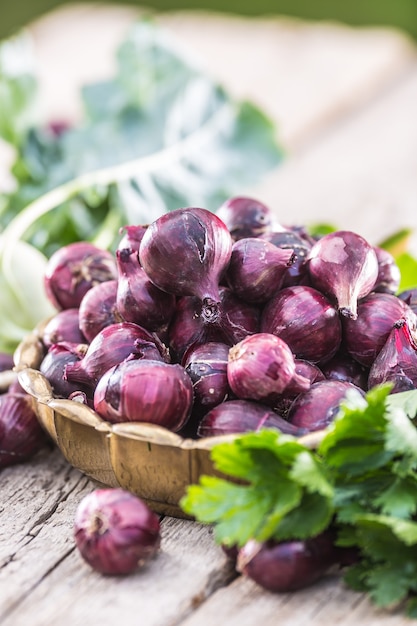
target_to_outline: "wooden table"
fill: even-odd
[[[374,243],[400,226],[417,227],[417,48],[400,33],[387,30],[355,30],[332,24],[310,24],[282,19],[271,21],[182,14],[160,16],[159,21],[169,27],[200,55],[209,70],[237,96],[255,99],[279,124],[281,138],[288,151],[287,161],[251,193],[269,203],[284,222],[330,221],[363,234]],[[45,450],[30,462],[0,471],[0,623],[4,626],[96,625],[151,626],[274,625],[403,625],[411,623],[400,615],[377,611],[364,596],[348,590],[333,574],[309,589],[293,594],[271,594],[235,573],[219,547],[214,544],[211,529],[192,522],[167,517],[162,520],[162,551],[145,569],[125,578],[102,577],[89,569],[75,549],[72,533],[74,512],[82,497],[98,486],[67,464],[57,450]],[[133,10],[82,6],[64,10],[34,25],[35,48],[41,67],[45,116],[62,111],[76,118],[79,106],[73,92],[79,82],[110,73],[112,50],[134,16]]]

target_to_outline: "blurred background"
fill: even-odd
[[[304,19],[325,20],[337,20],[353,25],[366,25],[391,26],[399,28],[417,38],[417,4],[415,0],[351,0],[347,2],[336,2],[332,0],[255,0],[186,0],[149,0],[142,3],[130,2],[132,6],[144,6],[160,11],[187,9],[199,9],[228,12],[244,15],[286,15],[300,17]],[[18,2],[1,1],[0,37],[9,36],[12,32],[26,24],[30,21],[51,10],[70,3],[56,0],[22,0]]]

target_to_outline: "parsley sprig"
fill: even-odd
[[[390,395],[391,385],[385,384],[370,390],[364,399],[357,391],[350,393],[341,407],[337,418],[325,431],[317,448],[311,451],[303,441],[274,431],[267,430],[237,436],[233,441],[216,445],[211,452],[215,469],[223,476],[202,476],[199,484],[190,486],[181,502],[184,511],[204,523],[214,524],[215,538],[221,544],[242,546],[251,538],[261,541],[312,538],[332,524],[338,531],[338,545],[355,547],[360,555],[359,561],[348,568],[344,578],[352,588],[367,592],[378,606],[389,608],[403,603],[409,616],[417,617],[417,431],[412,421],[417,412],[417,391]]]

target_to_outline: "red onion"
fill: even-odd
[[[336,302],[340,313],[344,316],[356,319],[357,315],[357,300],[369,294],[375,285],[378,275],[378,262],[376,254],[372,246],[362,236],[350,231],[338,231],[326,235],[317,241],[311,249],[307,261],[308,271],[312,285]]]
[[[273,232],[262,235],[262,238],[279,248],[286,250],[290,249],[294,252],[294,257],[293,261],[286,271],[283,278],[283,287],[299,284],[306,284],[307,269],[306,264],[306,259],[311,248],[311,243],[303,238],[298,234],[290,230]]]
[[[210,409],[224,401],[230,393],[227,377],[227,364],[228,360],[229,346],[220,342],[208,342],[204,344],[192,346],[184,356],[183,365],[187,372],[193,384],[195,402],[206,409]]]
[[[97,413],[110,422],[136,421],[157,424],[175,432],[181,429],[187,421],[191,413],[193,401],[193,389],[191,380],[183,367],[177,363],[172,365],[161,362],[149,360],[140,361],[125,361],[107,371],[99,381],[94,394],[94,407]]]
[[[60,311],[55,315],[51,319],[44,328],[42,335],[42,341],[47,348],[56,343],[67,342],[78,344],[86,342],[86,339],[79,327],[79,308],[71,308]]]
[[[326,532],[303,541],[299,540],[280,542],[270,540],[262,544],[251,540],[239,551],[236,566],[237,570],[254,581],[262,587],[273,592],[283,592],[294,591],[308,586],[321,578],[331,566],[339,562],[339,549],[335,547],[332,533]]]
[[[143,236],[147,228],[147,225],[126,225],[119,230],[119,234],[124,234],[118,245],[117,250],[127,250],[138,253]]]
[[[325,376],[318,366],[308,361],[301,359],[294,359],[295,367],[295,371],[297,375],[306,378],[309,382],[311,387],[313,383],[325,380]],[[292,387],[291,381],[286,388],[281,398],[280,397],[274,405],[274,410],[278,412],[281,416],[286,416],[293,401],[301,392],[297,384]]]
[[[386,250],[376,246],[374,248],[378,262],[378,276],[375,284],[373,288],[373,291],[395,294],[398,290],[401,280],[401,272],[392,254]]]
[[[413,288],[415,289],[411,289],[405,290],[398,294],[398,297],[402,300],[407,303],[414,313],[417,315],[417,288]]]
[[[117,278],[117,270],[115,260],[112,254],[87,242],[76,242],[61,248],[52,255],[48,261],[45,273],[45,288],[47,296],[53,305],[58,309],[77,308],[86,292],[96,284]]]
[[[257,333],[244,339],[230,349],[227,370],[227,377],[232,390],[238,398],[259,400],[269,404],[275,402],[277,397],[284,393],[289,384],[301,392],[309,388],[310,384],[308,379],[296,374],[293,354],[287,344],[280,338],[268,333]]]
[[[248,237],[258,237],[271,229],[273,221],[273,216],[270,208],[258,200],[248,197],[243,197],[236,196],[228,199],[217,210],[216,215],[224,222],[234,241]]]
[[[83,498],[77,509],[74,522],[74,536],[77,547],[84,560],[95,570],[103,574],[112,575],[119,575],[128,574],[145,565],[156,553],[160,546],[160,526],[159,517],[149,509],[147,505],[135,495],[122,489],[98,489]]]
[[[72,344],[68,343],[53,344],[50,348],[40,364],[40,371],[47,379],[51,385],[54,395],[58,397],[67,398],[75,391],[87,391],[77,382],[69,382],[64,375],[67,366],[80,360],[83,352],[87,349],[87,346],[82,344]]]
[[[369,388],[385,382],[389,382],[393,383],[392,394],[417,388],[417,337],[415,331],[415,327],[412,331],[408,320],[404,318],[398,321],[394,326],[390,333],[386,342],[376,358],[369,372],[368,384]]]
[[[230,263],[226,273],[226,279],[230,287],[238,297],[248,302],[259,303],[264,303],[268,300],[278,291],[282,284],[286,270],[293,262],[295,257],[292,249],[282,249],[263,239],[245,238],[234,243]]]
[[[30,458],[44,446],[46,442],[46,436],[37,419],[33,404],[33,400],[29,395],[22,393],[13,393],[9,392],[4,394],[0,395],[0,468],[19,463],[24,461]]]
[[[331,360],[322,365],[322,370],[326,379],[352,383],[364,390],[367,390],[367,384],[369,369],[362,365],[351,357],[351,356],[342,352],[338,352]]]
[[[197,208],[187,208],[177,210],[164,214],[148,227],[141,242],[139,253],[140,263],[151,281],[162,290],[180,296],[197,296],[202,302],[202,316],[206,323],[213,323],[219,318],[219,281],[230,260],[232,244],[231,237],[224,223],[215,215],[208,210]]]
[[[88,347],[84,356],[81,360],[70,363],[65,367],[65,376],[66,380],[94,387],[103,374],[112,367],[127,359],[147,359],[163,361],[161,345],[156,346],[157,338],[141,326],[130,322],[120,322],[106,327],[96,335]]]
[[[123,321],[122,317],[117,309],[117,292],[118,280],[109,280],[93,287],[86,293],[81,302],[79,308],[79,326],[84,335],[89,342],[103,329],[112,324],[118,323]]]
[[[261,331],[277,335],[287,343],[296,357],[316,363],[322,363],[329,359],[336,353],[340,346],[342,334],[340,318],[336,310],[322,293],[311,287],[298,285],[284,288],[265,305],[261,320]]]
[[[414,316],[407,304],[392,294],[378,293],[371,293],[358,303],[357,319],[343,318],[343,324],[344,346],[347,351],[356,361],[369,368],[386,341],[391,330],[396,322],[405,315]]]
[[[328,426],[335,418],[339,410],[341,402],[346,398],[346,394],[350,391],[355,391],[364,396],[363,390],[349,382],[344,382],[333,380],[326,380],[313,384],[308,391],[297,396],[291,406],[287,416],[288,421],[297,427],[306,429],[309,431],[314,431],[322,429]]]
[[[6,353],[0,352],[0,372],[12,370],[14,366],[14,364],[13,355]]]
[[[260,403],[246,400],[228,400],[212,408],[201,420],[198,426],[197,432],[197,436],[202,437],[208,437],[222,435],[243,433],[253,431],[257,431],[263,428],[275,429],[286,434],[290,434],[294,436],[302,436],[306,431],[291,424],[286,420],[275,412],[270,407],[265,406]]]
[[[221,312],[220,325],[226,340],[232,345],[239,342],[247,336],[259,332],[260,326],[260,308],[254,304],[247,303],[238,298],[231,290],[225,287],[221,287],[219,291],[220,293]]]
[[[136,252],[131,252],[127,249],[116,251],[117,262],[119,275],[117,293],[117,308],[124,320],[144,326],[149,330],[155,331],[169,323],[175,309],[175,295],[162,291],[151,282],[145,272],[140,266]]]

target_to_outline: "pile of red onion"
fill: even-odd
[[[115,255],[86,243],[71,244],[57,251],[49,260],[45,292],[59,311],[46,325],[43,336],[46,353],[40,368],[58,397],[82,399],[104,419],[112,423],[134,421],[157,424],[187,437],[202,437],[272,428],[297,436],[327,426],[334,418],[349,389],[363,393],[377,383],[392,382],[392,393],[417,388],[416,291],[398,292],[401,275],[393,257],[352,231],[339,231],[314,239],[303,228],[278,225],[268,206],[248,197],[233,197],[214,213],[201,208],[182,208],[164,215],[149,225],[127,225]]]

